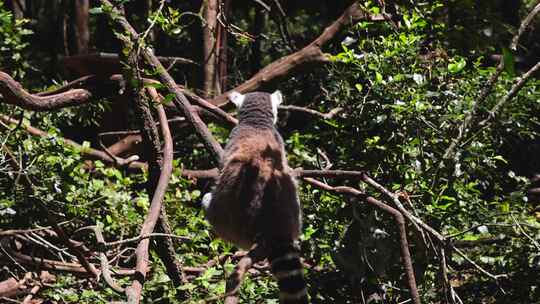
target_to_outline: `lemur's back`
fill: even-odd
[[[248,249],[255,243],[263,245],[268,254],[272,272],[277,279],[280,290],[280,303],[308,303],[307,291],[297,244],[301,223],[300,206],[295,181],[286,160],[283,140],[274,126],[277,118],[277,106],[281,103],[282,97],[279,91],[272,94],[258,92],[246,94],[232,93],[231,99],[239,109],[239,123],[232,131],[221,161],[221,173],[211,194],[206,194],[203,198],[207,218],[212,225],[217,235],[241,247]]]
[[[282,241],[293,241],[297,239],[300,228],[300,207],[298,203],[294,180],[286,163],[282,142],[277,133],[270,129],[256,129],[240,126],[241,131],[237,137],[232,138],[225,151],[222,166],[222,173],[218,179],[210,207],[207,212],[207,216],[219,236],[244,248],[249,248],[257,237]]]

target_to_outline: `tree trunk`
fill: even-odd
[[[26,0],[11,0],[11,8],[13,12],[13,17],[14,15],[15,19],[20,19],[24,18],[24,14],[26,10]]]
[[[211,97],[215,95],[215,91],[216,63],[216,39],[215,37],[217,21],[218,0],[206,0],[204,17],[206,22],[203,32],[204,58],[204,95],[207,97]]]
[[[218,60],[218,74],[216,78],[216,95],[220,95],[227,90],[227,49],[228,33],[226,28],[219,23],[218,24],[217,32]],[[230,0],[222,0],[222,7],[223,11],[220,13],[227,19],[229,15],[230,5]]]
[[[76,54],[88,54],[89,41],[90,37],[89,28],[89,0],[74,0],[74,16],[75,14],[74,31],[75,49]]]
[[[252,43],[251,52],[250,63],[252,75],[257,72],[262,68],[262,59],[261,42],[262,38],[261,33],[262,33],[266,23],[266,19],[267,15],[265,11],[259,7],[255,7],[255,15],[251,31],[255,37],[255,41]]]

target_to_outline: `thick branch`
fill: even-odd
[[[153,196],[147,216],[140,231],[140,235],[143,236],[152,233],[159,216],[163,200],[172,171],[173,150],[172,143],[172,139],[168,125],[166,115],[162,106],[158,104],[157,109],[159,117],[162,135],[164,140],[163,157],[163,162],[158,183]],[[137,260],[136,265],[136,269],[138,276],[132,284],[126,291],[129,303],[138,303],[140,298],[140,294],[142,290],[142,285],[146,276],[146,272],[148,267],[148,253],[149,239],[142,239],[137,247],[136,252]]]
[[[126,93],[133,101],[134,107],[139,118],[139,122],[144,142],[147,148],[145,151],[149,160],[149,174],[147,188],[149,194],[152,198],[149,209],[139,235],[143,236],[152,233],[163,211],[162,204],[172,172],[173,148],[172,138],[164,108],[160,103],[156,105],[164,144],[162,157],[160,154],[160,141],[155,122],[150,109],[149,101],[143,93],[143,80],[140,74],[138,52],[134,47],[133,42],[126,38],[121,40],[129,52],[124,70],[124,77],[126,81]],[[125,291],[129,304],[139,303],[148,265],[150,240],[145,238],[138,243],[135,253],[136,259],[136,277]],[[150,92],[157,97],[157,93],[154,88],[149,88]],[[159,225],[164,225],[162,220]],[[169,255],[168,251],[163,255]]]
[[[74,89],[61,93],[52,95],[44,96],[33,95],[24,90],[21,85],[12,78],[7,73],[0,72],[0,93],[2,97],[0,100],[6,103],[19,106],[20,107],[28,110],[39,111],[48,111],[70,106],[79,105],[89,102],[91,95],[89,91],[82,89]]]
[[[279,59],[268,65],[246,81],[232,90],[214,98],[211,102],[216,105],[220,106],[227,102],[227,94],[234,90],[242,93],[254,90],[279,78],[290,74],[292,71],[311,63],[325,63],[329,61],[320,48],[333,38],[344,26],[360,20],[382,21],[386,20],[384,16],[372,16],[363,11],[356,2],[348,7],[342,15],[336,21],[326,28],[320,36],[311,43],[302,49],[294,53]]]
[[[14,278],[11,277],[6,280],[0,282],[0,297],[8,297],[13,296],[21,292],[25,289],[25,283],[26,279],[23,279],[18,281]]]
[[[116,156],[117,156],[127,151],[128,151],[132,150],[135,146],[141,143],[142,139],[141,135],[135,134],[131,134],[126,136],[106,149],[112,154]]]

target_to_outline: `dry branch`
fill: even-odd
[[[323,119],[331,119],[338,114],[343,111],[343,108],[339,107],[335,108],[330,111],[326,113],[323,113],[312,109],[291,105],[287,105],[289,106],[279,106],[279,109],[294,112],[308,113],[307,114],[319,117]]]
[[[7,74],[0,71],[0,92],[3,102],[18,106],[24,109],[36,111],[48,111],[70,106],[79,105],[87,103],[92,95],[89,91],[82,89],[73,89],[65,92],[52,95],[41,96],[28,93],[21,85]]]
[[[407,277],[411,295],[414,304],[420,304],[420,299],[417,287],[408,244],[404,216],[397,210],[381,202],[374,198],[369,196],[357,189],[345,186],[338,186],[334,187],[327,184],[311,178],[304,178],[304,180],[312,185],[324,190],[355,196],[368,203],[388,213],[393,216],[398,226],[398,230],[400,237],[401,255]]]
[[[308,45],[300,50],[294,53],[281,58],[268,65],[246,81],[232,90],[216,97],[210,101],[214,104],[220,106],[227,102],[227,94],[233,91],[237,91],[241,93],[252,91],[279,78],[286,76],[298,68],[314,63],[325,63],[329,61],[327,56],[323,53],[321,48],[337,34],[345,26],[354,22],[362,20],[379,21],[385,21],[386,17],[379,15],[373,16],[366,13],[356,2],[348,7],[345,11],[336,21],[326,28],[320,36]]]
[[[119,293],[124,293],[125,289],[119,286],[113,278],[110,270],[109,263],[108,259],[104,251],[105,243],[106,243],[101,230],[100,226],[95,226],[93,227],[96,239],[100,248],[100,254],[99,252],[101,272],[102,276],[107,284],[115,291]]]
[[[172,237],[167,236],[173,234],[169,223],[165,207],[162,205],[158,222],[157,230],[164,235],[168,235],[159,241],[153,243],[166,269],[168,275],[176,287],[187,281],[181,268],[181,262],[176,257],[175,246]],[[159,144],[151,140],[153,144],[146,147],[149,151],[151,155],[156,155],[149,162],[150,172],[149,181],[147,185],[149,195],[153,195],[157,186],[158,181],[159,169],[163,166],[164,158],[159,156],[161,148]],[[147,137],[157,136],[157,132],[155,124],[149,125],[148,119],[151,119],[151,116],[143,118],[148,121],[144,124],[152,128],[146,127],[142,130]],[[154,87],[148,87],[146,90],[154,101],[162,104],[163,100]],[[159,125],[162,123],[162,118],[160,117]],[[148,113],[150,109],[143,109]]]
[[[30,304],[34,295],[38,294],[37,293],[41,288],[41,286],[39,285],[35,285],[30,291],[29,293],[24,299],[22,303],[23,304]]]
[[[124,167],[124,166],[135,169],[144,169],[148,166],[146,164],[135,160],[136,158],[132,157],[125,159],[117,157],[113,159],[112,157],[105,152],[88,147],[84,147],[76,142],[69,139],[56,136],[52,136],[52,135],[44,131],[31,126],[26,124],[21,125],[29,134],[46,138],[56,138],[61,140],[68,145],[80,151],[81,155],[87,155],[95,159],[98,159],[110,164],[120,167]],[[0,114],[0,121],[9,124],[17,124],[18,121],[7,116]]]
[[[10,250],[9,253],[16,261],[22,264],[39,268],[56,271],[70,272],[71,273],[87,277],[93,275],[86,270],[81,264],[77,263],[64,262],[48,259],[37,257],[30,256],[16,251]],[[114,275],[121,276],[131,276],[135,274],[135,271],[131,269],[120,269],[114,271]]]
[[[144,142],[147,147],[146,153],[149,158],[149,175],[147,187],[150,196],[152,197],[149,210],[146,216],[139,234],[143,236],[152,233],[157,223],[164,229],[167,223],[163,221],[164,216],[160,217],[164,211],[162,204],[172,172],[173,148],[173,143],[164,107],[160,104],[155,105],[158,115],[164,144],[162,153],[160,157],[160,141],[155,122],[150,109],[149,101],[144,94],[142,77],[140,73],[138,52],[133,46],[133,42],[126,38],[121,41],[129,51],[127,58],[127,64],[124,69],[124,78],[126,82],[126,95],[132,99],[139,121]],[[129,303],[139,303],[143,286],[146,276],[148,265],[150,239],[144,238],[139,242],[135,251],[136,261],[136,276],[129,287],[125,291]],[[160,253],[164,262],[174,260],[174,252],[165,251]],[[157,92],[152,88],[149,92],[154,93],[157,102]]]
[[[64,230],[52,219],[49,219],[52,225],[59,238],[65,246],[66,246],[73,252],[77,259],[85,269],[87,271],[92,274],[96,278],[98,278],[100,274],[98,270],[87,260],[80,248],[82,244],[77,245],[69,239]]]
[[[20,292],[22,292],[25,287],[25,283],[26,279],[16,280],[16,279],[12,277],[0,282],[0,297],[8,297],[13,296]]]
[[[127,151],[131,151],[135,146],[141,143],[142,139],[141,135],[136,134],[133,134],[126,136],[107,148],[108,152],[112,154],[116,156],[117,156]]]
[[[158,105],[157,107],[164,144],[163,153],[163,162],[158,183],[153,196],[147,216],[140,231],[140,235],[143,236],[152,233],[161,211],[162,203],[168,184],[172,171],[173,150],[172,143],[172,139],[168,125],[166,115],[162,106]],[[136,268],[138,275],[131,285],[126,291],[129,303],[138,303],[140,298],[140,294],[142,290],[142,285],[146,276],[146,272],[148,267],[148,256],[149,239],[146,238],[141,240],[137,247],[136,252],[137,259]]]

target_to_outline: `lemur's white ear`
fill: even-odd
[[[278,90],[275,91],[275,92],[271,94],[270,98],[271,100],[273,116],[274,116],[273,119],[274,125],[277,121],[277,117],[278,107],[283,101],[283,98],[281,92]]]
[[[229,100],[236,105],[236,106],[239,110],[244,101],[245,97],[245,95],[235,91],[234,91],[228,94],[228,96]]]
[[[278,106],[283,102],[283,98],[281,92],[278,90],[275,91],[275,92],[271,94],[271,101],[273,106],[277,108],[277,106]]]
[[[210,192],[208,193],[206,193],[203,197],[201,203],[204,209],[207,210],[209,209],[212,199],[212,193]]]

